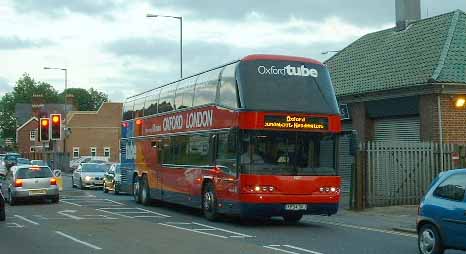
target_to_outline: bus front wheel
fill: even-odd
[[[140,189],[141,196],[140,200],[142,204],[146,206],[149,205],[150,205],[151,200],[149,186],[148,180],[146,175],[143,175],[142,180],[140,184]]]
[[[283,215],[284,221],[287,223],[291,224],[295,224],[297,223],[302,219],[303,215],[301,214],[285,214],[287,215]]]
[[[215,191],[215,188],[212,182],[208,181],[205,185],[203,189],[202,208],[204,215],[208,220],[213,221],[217,220],[219,216],[218,212],[217,211],[217,199]]]
[[[133,178],[133,188],[132,186],[133,197],[136,202],[137,203],[141,203],[141,201],[140,196],[141,198],[140,191],[140,185],[139,178],[136,174]]]

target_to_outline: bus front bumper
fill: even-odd
[[[282,216],[288,214],[296,214],[319,215],[324,215],[329,216],[337,213],[338,209],[338,203],[331,203],[327,204],[323,203],[319,204],[315,203],[299,204],[285,204],[279,203],[275,204],[253,203],[240,203],[240,215],[247,217],[263,217]]]

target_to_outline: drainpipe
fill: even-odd
[[[443,150],[443,130],[442,123],[441,104],[440,96],[442,90],[440,90],[439,94],[437,95],[437,99],[438,117],[439,134],[440,152],[440,169],[442,173],[444,170]],[[442,85],[442,89],[444,88],[444,85]]]

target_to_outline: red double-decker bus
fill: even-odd
[[[250,55],[239,60],[156,88],[126,99],[122,121],[121,160],[129,175],[125,178],[133,185],[132,192],[136,201],[145,204],[158,200],[200,208],[208,219],[213,220],[222,214],[232,214],[247,218],[281,216],[288,222],[297,222],[306,214],[331,215],[337,213],[340,194],[340,177],[336,175],[337,155],[337,138],[341,130],[341,119],[334,91],[327,68],[320,62],[308,58],[272,55]]]

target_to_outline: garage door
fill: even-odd
[[[379,119],[375,120],[374,125],[374,141],[393,141],[416,142],[420,142],[420,121],[418,117],[405,117],[403,118],[395,118]]]
[[[352,167],[354,160],[353,156],[349,154],[350,142],[350,135],[342,135],[339,140],[339,164],[338,175],[340,175],[342,179],[342,183],[341,187],[343,193],[349,193],[351,183]],[[352,130],[352,126],[351,123],[344,123],[343,128],[345,130]]]

